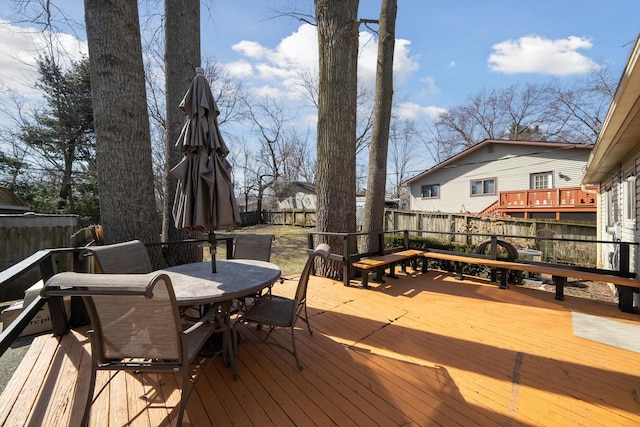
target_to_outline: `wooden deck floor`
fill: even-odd
[[[572,310],[640,326],[640,316],[620,312],[615,305],[569,297],[564,302],[554,301],[554,294],[512,286],[505,290],[479,280],[456,281],[452,275],[434,271],[390,280],[374,289],[349,288],[328,279],[312,277],[308,300],[314,336],[301,329],[297,335],[298,352],[305,369],[300,373],[295,367],[292,355],[279,347],[262,343],[258,337],[263,333],[245,325],[239,328],[243,338],[236,356],[240,378],[236,382],[218,357],[207,367],[188,403],[185,425],[202,426],[312,426],[316,425],[393,426],[471,426],[640,426],[640,354],[574,336],[572,325]],[[86,363],[90,359],[83,334],[76,333],[66,336],[59,345],[50,335],[36,338],[19,369],[0,397],[0,425],[77,426],[87,391]],[[114,376],[106,373],[98,378],[98,395],[92,409],[92,426],[153,426],[174,424],[179,393],[173,375],[119,373]],[[275,287],[278,293],[292,293],[296,281],[289,281]],[[288,330],[273,332],[281,344],[289,346]]]

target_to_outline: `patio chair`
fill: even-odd
[[[312,268],[316,257],[321,257],[325,262],[328,258],[330,253],[330,247],[326,244],[320,244],[316,248],[309,256],[302,273],[299,279],[294,299],[268,294],[264,295],[258,298],[255,302],[242,316],[242,322],[251,323],[256,323],[259,325],[266,325],[270,327],[264,341],[268,339],[275,327],[290,327],[291,333],[292,347],[290,351],[294,356],[298,369],[302,371],[303,367],[299,361],[295,345],[295,338],[294,333],[296,321],[300,318],[306,323],[310,334],[314,333],[311,329],[307,312],[306,297],[308,283]],[[304,309],[304,317],[300,314]]]
[[[73,295],[82,297],[88,310],[93,331],[89,331],[92,357],[89,389],[82,425],[87,425],[94,392],[97,370],[157,371],[182,372],[182,393],[176,425],[181,425],[187,400],[199,376],[194,377],[191,387],[186,387],[192,380],[188,367],[196,357],[200,349],[216,328],[215,319],[215,307],[196,323],[185,329],[181,321],[171,281],[166,274],[93,274],[65,272],[56,275],[47,281],[42,293],[45,298]]]
[[[237,234],[234,250],[234,259],[248,259],[266,261],[270,261],[271,249],[274,235],[270,234]]]
[[[238,234],[236,238],[233,255],[234,259],[249,259],[270,262],[271,249],[274,238],[274,234]],[[254,297],[247,297],[236,300],[238,304],[237,310],[243,310],[254,301]],[[267,293],[271,293],[271,287],[268,287]],[[262,292],[255,295],[256,297],[260,296]]]
[[[100,246],[92,246],[87,248],[86,253],[95,257],[96,263],[101,273],[116,274],[125,274],[150,273],[153,269],[147,250],[143,242],[139,240],[132,240],[132,241]]]

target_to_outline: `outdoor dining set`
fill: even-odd
[[[205,366],[217,355],[221,355],[225,365],[230,367],[234,380],[239,377],[235,361],[236,348],[238,344],[237,329],[234,325],[249,323],[265,327],[265,342],[275,327],[291,328],[291,348],[286,348],[293,354],[297,368],[302,369],[295,347],[294,328],[298,318],[305,320],[310,334],[311,330],[306,311],[306,288],[316,258],[327,259],[329,255],[329,245],[321,244],[310,254],[301,275],[293,298],[279,296],[271,289],[281,276],[280,268],[269,261],[273,235],[242,235],[237,236],[233,259],[219,260],[214,273],[209,262],[198,262],[176,266],[154,271],[145,246],[138,240],[109,245],[88,247],[86,254],[93,257],[99,274],[68,272],[58,273],[46,282],[41,294],[47,299],[81,297],[87,310],[91,325],[90,333],[92,368],[85,409],[83,426],[88,420],[94,393],[97,370],[161,371],[180,372],[182,376],[182,391],[178,419],[180,426],[189,395],[197,378],[191,378],[189,366],[194,362]],[[215,346],[216,339],[220,337],[221,345]]]

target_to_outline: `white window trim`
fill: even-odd
[[[636,223],[636,176],[630,176],[622,183],[623,191],[623,227],[628,228],[635,229]]]
[[[442,188],[440,184],[436,183],[437,184],[429,184],[421,185],[420,189],[420,193],[421,199],[426,199],[424,200],[433,199],[438,199],[442,196],[441,195]],[[432,187],[436,187],[438,188],[437,192],[438,192],[437,196],[424,196],[422,189],[427,186]]]
[[[469,191],[470,197],[493,196],[498,195],[497,184],[497,177],[492,177],[490,178],[478,179],[474,179],[470,180],[469,185]],[[473,191],[473,182],[482,182],[483,192],[474,194]],[[493,187],[494,191],[491,193],[485,193],[484,190],[485,182],[493,180]]]
[[[530,176],[530,189],[533,190],[538,190],[536,189],[542,190],[554,188],[554,173],[551,171],[544,171],[546,172],[531,173]],[[535,185],[535,179],[539,176],[543,176],[548,178],[548,182],[549,186],[544,188],[536,188]]]

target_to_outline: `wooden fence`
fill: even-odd
[[[467,233],[509,235],[586,240],[595,240],[597,236],[596,224],[544,219],[528,219],[518,218],[477,216],[466,214],[441,213],[395,210],[385,210],[384,230],[420,230],[447,233]],[[283,211],[263,211],[263,223],[278,225],[289,225],[309,227],[315,227],[316,211],[281,210]],[[458,243],[476,243],[471,241],[461,241]]]
[[[466,214],[438,213],[411,211],[385,210],[385,230],[397,230],[401,229],[418,230],[453,233],[476,233],[481,234],[525,236],[545,238],[557,238],[587,240],[595,240],[597,236],[596,224],[544,219],[531,219],[504,217],[483,217]],[[476,243],[469,241],[462,241],[461,243]]]
[[[263,211],[263,220],[265,224],[282,225],[288,225],[306,227],[315,227],[316,223],[316,211],[300,210],[283,210],[281,211]]]
[[[13,265],[27,258],[42,249],[67,247],[71,246],[71,236],[78,230],[77,215],[58,215],[30,214],[20,215],[9,214],[0,216],[0,271],[4,270]],[[24,275],[0,293],[0,301],[6,301],[14,299],[21,299],[24,295],[24,290],[39,280],[41,275],[37,270]],[[66,269],[69,260],[64,257],[58,257],[55,265],[62,270]]]
[[[385,210],[384,231],[397,230],[418,230],[421,237],[427,237],[446,242],[473,245],[478,245],[487,239],[487,235],[509,236],[508,241],[518,249],[532,249],[541,253],[541,261],[577,264],[595,267],[598,263],[597,255],[598,251],[596,224],[545,219],[531,219],[489,216],[478,216],[466,214],[408,211],[389,209]],[[283,211],[263,211],[263,222],[270,224],[315,227],[316,211],[283,210]]]

